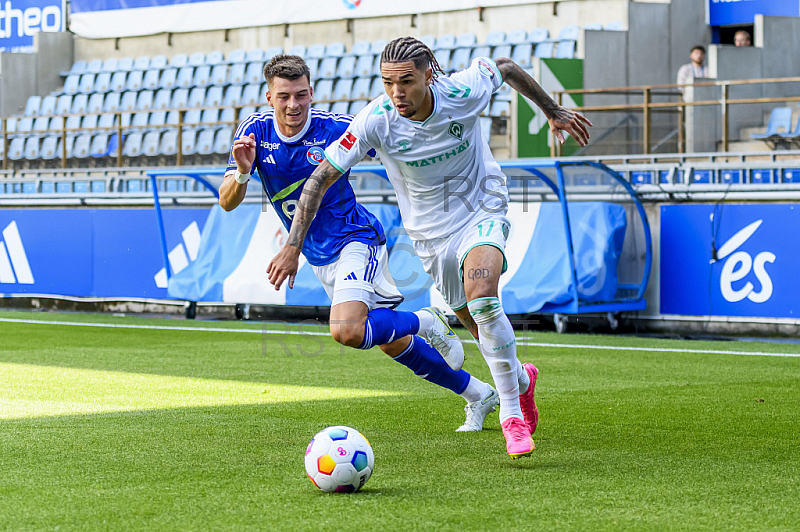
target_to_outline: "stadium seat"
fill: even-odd
[[[118,92],[124,91],[126,87],[127,73],[123,72],[115,72],[112,76],[110,83],[109,90],[113,91]]]
[[[104,105],[104,94],[100,93],[93,93],[89,98],[87,106],[87,112],[94,113],[99,113],[103,111]]]
[[[109,113],[104,113],[99,116],[97,123],[97,128],[102,128],[106,133],[110,133],[111,130],[105,128],[113,128],[116,124],[116,115]]]
[[[205,105],[206,93],[206,89],[197,87],[190,90],[187,105],[189,107],[201,107]]]
[[[33,123],[32,130],[35,134],[42,135],[48,130],[49,127],[50,117],[40,116],[35,118]]]
[[[74,114],[80,114],[85,112],[88,105],[88,96],[85,94],[77,94],[73,99],[71,112]]]
[[[370,54],[371,43],[368,41],[362,41],[364,40],[354,43],[350,51],[350,55],[360,56]]]
[[[365,107],[369,102],[368,100],[358,100],[351,103],[348,112],[351,115],[355,115]]]
[[[385,93],[385,89],[384,88],[382,79],[379,77],[375,77],[372,82],[370,89],[370,94],[369,96],[371,100]]]
[[[182,134],[182,143],[181,148],[182,154],[186,156],[196,154],[196,138],[197,134],[195,130],[184,130]]]
[[[27,101],[24,113],[24,116],[34,116],[38,115],[41,105],[42,96],[30,96]]]
[[[312,83],[316,80],[320,59],[309,59],[305,61],[309,68],[310,74],[310,78]]]
[[[94,90],[95,74],[88,73],[81,76],[79,86],[79,92],[85,94],[89,94],[95,91]]]
[[[230,153],[233,135],[234,133],[232,128],[227,127],[223,127],[216,132],[213,149],[213,153],[222,154],[226,155]]]
[[[336,73],[337,77],[342,78],[353,78],[356,74],[355,70],[357,57],[353,56],[347,56],[340,59],[337,69]]]
[[[447,49],[441,49],[434,52],[434,56],[439,65],[444,72],[450,72],[450,66],[451,50]]]
[[[571,59],[575,57],[576,42],[571,40],[563,40],[558,42],[555,57],[565,59]]]
[[[561,41],[564,40],[570,40],[575,41],[579,38],[580,32],[579,26],[575,25],[568,25],[561,28],[558,35],[557,40]]]
[[[456,42],[456,48],[470,48],[475,46],[477,42],[477,36],[473,33],[463,33],[457,37]]]
[[[188,63],[188,55],[185,53],[179,53],[172,57],[171,62],[170,60],[169,66],[175,68],[180,68],[186,66]]]
[[[9,144],[8,157],[11,160],[20,160],[24,158],[25,144],[25,138],[13,138]]]
[[[333,87],[333,80],[325,79],[327,80],[322,80],[316,84],[315,95],[315,100],[319,101],[324,100],[328,100],[332,99]]]
[[[101,72],[112,73],[118,70],[117,65],[118,67],[118,59],[114,58],[109,58],[104,60],[101,68]]]
[[[505,32],[501,31],[493,31],[488,34],[485,43],[485,45],[493,47],[505,44],[506,38]]]
[[[374,41],[373,40],[370,50],[370,54],[380,56],[385,48],[389,43],[389,41],[385,39],[379,39]]]
[[[16,137],[26,137],[32,131],[33,127],[33,117],[24,117],[17,120],[16,131]]]
[[[136,109],[137,93],[129,91],[122,94],[119,110],[124,111],[132,111]]]
[[[623,31],[624,29],[622,21],[614,21],[604,25],[604,30],[609,31]]]
[[[362,55],[358,57],[355,68],[354,75],[360,77],[372,76],[373,69],[374,57],[368,54],[369,55]]]
[[[138,98],[136,98],[136,109],[140,111],[148,111],[153,108],[153,96],[156,94],[152,91],[141,91]]]
[[[331,104],[327,102],[316,102],[313,104],[313,108],[318,110],[320,111],[329,112],[330,110]]]
[[[103,61],[99,59],[95,59],[88,62],[86,70],[87,73],[91,73],[96,74],[101,72],[102,70]]]
[[[43,139],[40,150],[40,154],[41,158],[45,160],[49,160],[54,159],[60,156],[60,152],[58,150],[58,144],[59,138],[56,136],[48,136]]]
[[[149,112],[140,111],[134,114],[132,120],[131,125],[135,127],[134,132],[142,132],[149,127]]]
[[[111,88],[111,78],[112,74],[108,72],[103,72],[98,74],[95,80],[94,87],[94,91],[103,93],[108,92]]]
[[[67,114],[71,112],[72,100],[72,96],[67,94],[59,96],[56,105],[55,113],[59,114]]]
[[[153,57],[150,62],[150,68],[155,69],[162,69],[167,68],[168,64],[167,56],[163,55],[159,55]]]
[[[204,109],[201,116],[200,123],[201,123],[209,127],[216,127],[216,124],[219,120],[219,108],[213,108],[209,109]]]
[[[145,71],[142,84],[143,89],[154,90],[160,87],[160,71],[158,70],[153,69]]]
[[[90,155],[97,158],[107,156],[113,153],[109,144],[110,135],[106,133],[101,133],[93,136],[90,146]]]
[[[333,94],[333,99],[339,100],[342,99],[350,99],[353,85],[353,79],[340,79],[336,82]]]
[[[244,78],[244,83],[247,84],[256,83],[260,83],[263,79],[263,62],[259,62],[255,63],[248,63]]]
[[[196,139],[196,150],[199,155],[208,155],[214,152],[214,145],[215,129],[210,128],[200,130],[200,131]]]
[[[479,46],[472,49],[472,52],[470,58],[470,63],[475,59],[479,57],[484,57],[491,58],[491,51],[490,47],[486,46]]]
[[[212,69],[210,79],[211,84],[221,86],[226,84],[228,75],[228,66],[225,64],[216,64]]]
[[[780,131],[783,130],[787,132],[791,131],[792,107],[776,107],[771,112],[766,131],[763,133],[755,133],[751,134],[751,138],[764,140],[776,137],[778,136]]]
[[[186,89],[178,89],[172,92],[172,98],[171,107],[175,109],[185,108],[188,107],[189,91]]]
[[[244,63],[236,63],[231,66],[228,83],[233,84],[243,84],[245,81],[245,76],[247,65]]]
[[[83,134],[76,137],[74,142],[73,153],[73,157],[78,158],[84,158],[89,157],[90,153],[90,149],[92,140],[92,136],[87,134]]]
[[[456,47],[456,39],[455,35],[451,34],[444,34],[437,37],[435,45],[434,50],[448,49],[452,49]]]
[[[330,112],[336,114],[347,114],[351,102],[343,101],[339,102],[335,102],[331,105]]]
[[[117,92],[113,92],[107,94],[104,101],[104,106],[103,110],[106,112],[115,112],[119,109],[121,100],[121,93]]]
[[[82,74],[86,72],[87,66],[87,61],[83,60],[79,60],[81,61],[76,61],[73,65],[70,70],[70,74]]]
[[[66,118],[65,127],[67,131],[67,136],[75,136],[79,134],[81,126],[81,117],[73,115]]]
[[[355,80],[351,94],[353,98],[366,99],[370,98],[370,87],[372,82],[372,78],[368,77],[362,77]]]
[[[85,132],[89,133],[93,133],[97,129],[98,123],[99,115],[95,114],[87,114],[82,118],[81,123],[81,127]]]
[[[158,111],[153,111],[150,115],[149,124],[153,130],[162,130],[166,126],[166,122],[167,112],[163,110]]]
[[[184,129],[197,129],[197,128],[201,122],[202,116],[202,111],[199,109],[188,109],[184,115],[183,124],[187,127]]]
[[[375,55],[374,57],[374,61],[372,73],[373,76],[381,76],[381,72],[380,68],[381,62],[381,55]]]
[[[177,87],[186,88],[191,88],[193,84],[194,67],[188,66],[184,66],[178,70],[176,84]]]
[[[471,48],[459,48],[454,51],[453,54],[450,66],[450,70],[456,71],[460,71],[465,69],[469,66],[470,60]]]
[[[228,107],[221,110],[219,120],[228,124],[227,128],[235,126],[235,109]],[[242,121],[252,114],[256,112],[256,107],[252,105],[246,105],[239,109],[239,121]]]
[[[294,46],[289,50],[288,54],[291,55],[296,55],[302,58],[306,58],[306,46],[301,44],[299,44]]]
[[[244,63],[246,59],[246,51],[242,49],[235,49],[228,54],[226,62],[230,64]]]
[[[325,57],[335,57],[340,58],[345,55],[345,45],[341,41],[336,43],[332,43],[327,45],[325,49]]]
[[[231,85],[225,92],[225,96],[223,101],[223,105],[229,106],[228,105],[232,106],[239,105],[241,101],[242,97],[242,93],[243,87],[240,85]]]
[[[161,155],[169,156],[177,154],[177,132],[173,130],[168,130],[162,135],[159,147],[157,152]]]
[[[202,105],[207,106],[221,106],[223,103],[223,88],[216,86],[208,89],[204,102]]]
[[[12,134],[16,132],[17,128],[18,118],[12,116],[7,119],[6,127],[7,129],[7,134],[11,135]],[[1,141],[0,144],[2,144]]]
[[[275,46],[270,48],[265,51],[263,59],[265,63],[269,61],[274,57],[283,53],[283,49],[279,46]]]
[[[551,41],[547,41],[536,45],[534,53],[534,57],[545,58],[553,58],[554,46],[555,43]]]
[[[205,53],[201,52],[195,52],[189,56],[187,61],[187,65],[195,67],[200,66],[205,64]]]
[[[142,146],[143,134],[140,132],[134,132],[127,135],[124,140],[123,155],[129,157],[136,157],[142,154]]]
[[[151,68],[151,60],[149,56],[140,56],[135,59],[133,67],[134,70],[138,70],[145,71],[152,68],[154,69],[158,68],[154,66]]]
[[[785,132],[778,133],[778,136],[786,140],[791,141],[795,141],[800,140],[800,116],[799,116],[795,126],[794,130],[790,131],[788,128]],[[43,108],[40,114],[46,114]],[[44,104],[42,107],[44,108]]]
[[[253,48],[246,53],[245,58],[245,63],[261,62],[265,61],[264,60],[264,50],[260,48]]]
[[[57,101],[57,97],[53,95],[49,95],[44,97],[43,96],[41,103],[39,111],[39,115],[50,115],[55,114],[55,109]]]
[[[337,63],[338,59],[333,57],[327,57],[322,59],[317,73],[317,76],[322,79],[333,79],[336,74]]]
[[[224,59],[223,51],[216,50],[208,53],[205,59],[205,64],[208,65],[213,66],[221,64]]]
[[[310,59],[316,58],[321,59],[325,57],[325,44],[315,44],[310,46],[306,49],[306,53],[305,58],[312,58]]]
[[[417,40],[419,40],[424,44],[431,50],[433,51],[435,49],[436,39],[435,35],[431,35],[429,34],[427,35],[422,36]]]
[[[202,87],[210,85],[210,79],[211,67],[207,65],[201,65],[203,66],[198,66],[195,70],[193,81],[193,85]]]
[[[158,131],[150,131],[144,135],[142,144],[142,148],[141,153],[146,156],[157,156],[159,151],[159,146],[161,133]]]
[[[526,41],[533,44],[537,44],[545,42],[549,39],[549,31],[545,28],[540,27],[534,29],[530,31],[527,37]]]
[[[242,96],[241,103],[247,105],[255,105],[260,103],[261,97],[261,86],[258,84],[250,84],[245,86],[243,92]]]
[[[134,59],[131,57],[126,57],[119,60],[117,66],[117,71],[122,71],[129,72],[134,70]]]
[[[505,45],[500,45],[495,47],[492,53],[491,58],[495,61],[501,57],[511,58],[510,57],[512,54],[512,49],[511,45],[503,44]]]
[[[506,117],[510,115],[510,103],[507,101],[503,101],[497,100],[491,104],[490,116],[495,117]]]
[[[79,85],[80,81],[80,75],[72,74],[66,77],[64,88],[63,91],[66,94],[74,94],[78,92]]]

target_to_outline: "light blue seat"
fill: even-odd
[[[379,77],[374,77],[370,89],[370,93],[369,98],[373,99],[385,93],[385,91],[382,79]]]
[[[170,107],[172,97],[171,90],[167,89],[159,89],[155,94],[153,105],[153,109],[166,109]]]
[[[325,57],[325,44],[315,44],[307,47],[305,58],[316,58],[321,59]]]
[[[353,85],[353,79],[348,78],[346,79],[340,79],[336,82],[335,87],[333,93],[333,99],[339,100],[342,99],[350,99]]]
[[[450,71],[450,67],[452,51],[449,49],[439,49],[434,52],[434,56],[439,65],[444,72]]]
[[[370,88],[372,81],[372,77],[362,77],[356,79],[351,92],[352,98],[366,99],[370,99]]]
[[[102,71],[103,60],[99,59],[95,59],[88,62],[86,70],[87,73],[91,73],[96,74]]]
[[[328,102],[314,102],[313,104],[313,108],[319,110],[319,111],[328,112],[330,111],[331,104]]]
[[[123,155],[127,157],[139,157],[142,153],[142,146],[143,134],[140,132],[134,132],[127,135],[127,136],[124,140]]]
[[[369,54],[359,56],[356,63],[354,75],[361,77],[371,76],[373,72],[374,55]]]
[[[106,112],[116,112],[120,108],[121,98],[121,93],[117,92],[113,92],[107,94],[104,101],[104,106],[103,110]]]
[[[296,55],[302,58],[306,58],[306,46],[301,44],[297,44],[299,45],[295,45],[289,50],[288,55]]]
[[[512,53],[512,49],[511,45],[504,44],[502,45],[496,46],[493,50],[491,57],[495,61],[501,57],[511,58]]]
[[[80,75],[72,74],[66,77],[64,88],[63,91],[66,94],[74,94],[78,92],[80,81]]]
[[[113,74],[111,80],[109,89],[112,91],[119,92],[124,91],[126,87],[127,73],[118,71]]]
[[[247,105],[254,105],[260,103],[261,97],[261,88],[260,84],[250,84],[245,86],[243,91],[241,103]]]
[[[133,67],[134,70],[138,70],[145,71],[152,68],[154,69],[157,67],[151,67],[151,60],[149,56],[140,56],[135,59]]]
[[[540,27],[532,30],[528,33],[526,41],[533,44],[537,44],[545,42],[549,39],[549,31],[545,28]]]
[[[107,133],[111,133],[111,129],[105,129],[108,128],[114,128],[116,124],[116,115],[109,113],[104,113],[99,116],[97,123],[97,128],[102,129]]]
[[[315,87],[314,95],[314,99],[318,101],[323,100],[328,100],[332,99],[333,87],[333,80],[327,79],[318,82]]]
[[[506,40],[505,32],[501,31],[491,31],[487,36],[485,43],[485,45],[493,47],[505,44]]]
[[[551,41],[547,41],[536,45],[536,48],[534,52],[534,57],[545,58],[553,58],[554,46],[555,43]]]
[[[555,57],[558,58],[562,58],[571,59],[575,57],[575,52],[576,42],[571,40],[563,40],[558,42]]]
[[[107,133],[100,133],[93,136],[90,148],[90,153],[92,157],[98,158],[107,156],[112,154],[109,144],[110,135]],[[115,149],[113,153],[116,153]]]
[[[431,34],[427,35],[426,35],[419,38],[420,41],[433,51],[435,49],[436,39],[435,35],[429,35]]]
[[[75,137],[66,137],[66,147],[65,149],[67,158],[73,158],[74,148]],[[61,138],[59,138],[57,149],[58,156],[61,156],[63,152],[63,142]]]
[[[134,111],[136,108],[137,93],[129,91],[122,94],[119,110],[124,111]]]
[[[166,120],[166,127],[167,131],[173,130],[175,131],[177,130],[176,126],[178,125],[179,121],[179,112],[176,110],[172,110],[167,113]]]
[[[207,127],[216,127],[216,124],[219,120],[219,108],[212,108],[210,109],[206,109],[202,111],[200,123],[204,124]]]
[[[193,86],[192,79],[193,81],[194,67],[188,66],[184,66],[179,69],[177,75],[176,86],[183,88],[189,88]]]
[[[201,52],[195,52],[189,56],[187,61],[187,65],[196,67],[205,64],[205,53]]]
[[[170,60],[169,66],[175,68],[180,68],[186,66],[188,63],[188,55],[185,53],[179,53],[172,57],[171,62]]]
[[[456,46],[456,39],[455,35],[451,34],[444,34],[439,36],[436,40],[435,46],[434,50],[447,49],[454,49]]]
[[[340,102],[335,102],[331,104],[330,112],[336,114],[347,114],[349,109],[350,102],[346,101],[338,101]]]
[[[190,90],[187,105],[189,107],[201,107],[205,105],[206,88],[197,87]]]
[[[263,60],[265,63],[271,60],[275,56],[283,54],[283,49],[279,46],[275,46],[266,50],[264,54]]]
[[[335,77],[337,64],[338,59],[332,57],[328,58],[322,59],[317,73],[317,77],[324,79],[331,79]]]
[[[75,138],[73,149],[73,157],[80,159],[86,158],[90,156],[90,151],[92,139],[92,136],[88,134],[81,134]]]
[[[38,137],[29,137],[25,143],[24,153],[24,157],[29,160],[34,160],[39,158],[40,146],[40,141]]]
[[[500,88],[496,91],[495,96],[495,100],[499,100],[510,101],[511,99],[511,88],[507,83],[503,83]]]
[[[245,81],[245,76],[247,65],[244,63],[237,63],[232,65],[229,74],[228,83],[233,84],[243,84]]]
[[[87,61],[83,60],[79,60],[81,61],[76,61],[73,65],[70,70],[70,74],[82,74],[86,72],[87,66]]]
[[[370,50],[370,54],[380,56],[385,48],[389,43],[389,41],[385,39],[379,39],[374,41],[373,40]]]
[[[456,48],[467,48],[474,47],[477,42],[477,36],[473,33],[463,33],[458,36],[456,40]]]
[[[131,125],[135,127],[134,132],[144,132],[145,128],[149,128],[149,112],[141,111],[134,114],[132,120]]]
[[[129,72],[134,70],[134,59],[131,57],[125,57],[118,60],[117,67],[117,71],[124,71]]]
[[[141,91],[138,98],[136,98],[136,108],[140,111],[145,111],[149,110],[153,108],[153,98],[156,94],[152,91]]]
[[[246,51],[242,49],[235,49],[228,54],[227,61],[230,64],[242,63],[246,62]]]
[[[491,104],[490,116],[495,117],[508,117],[510,114],[510,102],[501,100],[497,100]]]
[[[354,56],[346,56],[341,58],[338,65],[336,73],[337,77],[342,78],[351,78],[355,77],[356,73],[356,62],[357,58]]]
[[[246,53],[245,59],[245,63],[261,62],[265,61],[264,60],[264,50],[260,48],[253,48]]]
[[[469,66],[470,60],[471,48],[459,48],[454,51],[451,62],[450,66],[450,70],[461,71],[465,69]]]
[[[13,138],[9,144],[8,157],[11,160],[20,160],[24,158],[25,144],[25,138]]]
[[[366,41],[362,40],[354,43],[350,51],[350,55],[360,56],[365,55],[370,53],[371,45],[370,41]]]
[[[16,137],[24,137],[28,136],[32,132],[33,126],[33,117],[24,117],[17,120],[16,131]]]
[[[94,88],[95,74],[88,73],[81,76],[80,80],[79,89],[78,89],[80,93],[89,94],[94,92]]]
[[[77,94],[73,99],[71,113],[76,114],[80,114],[86,112],[88,105],[88,95],[84,94]]]
[[[561,28],[558,35],[557,40],[561,41],[564,40],[571,40],[575,41],[579,38],[580,32],[579,26],[575,25],[568,25]]]
[[[66,128],[68,136],[75,136],[83,133],[80,131],[81,125],[81,117],[72,115],[66,118],[65,128]]]
[[[94,92],[99,92],[103,93],[108,92],[111,88],[111,79],[112,73],[108,72],[103,72],[98,74],[95,80],[94,87]]]
[[[57,102],[55,110],[57,114],[67,114],[71,112],[72,102],[72,96],[68,94],[63,95],[59,96]]]
[[[234,125],[235,117],[233,108],[228,107],[222,109],[220,116],[220,121],[229,123],[231,127]],[[239,113],[239,120],[241,121],[245,119],[252,114],[256,112],[256,106],[252,105],[247,105],[240,108]]]
[[[175,109],[185,108],[188,107],[189,93],[188,89],[178,89],[172,92],[172,100],[171,107]]]
[[[203,65],[195,68],[193,83],[194,86],[208,86],[210,83],[210,79],[211,67],[207,65]]]
[[[208,53],[205,59],[205,64],[207,65],[214,66],[220,64],[224,61],[224,56],[222,51],[216,50]]]
[[[27,101],[24,113],[24,116],[35,116],[39,114],[42,99],[41,96],[30,96]]]
[[[263,62],[256,63],[248,63],[244,78],[244,83],[248,84],[255,83],[260,83],[263,78]]]
[[[479,46],[472,49],[472,52],[470,58],[470,62],[475,59],[479,57],[484,57],[491,58],[491,48],[488,46]]]
[[[149,124],[153,130],[162,130],[166,126],[166,122],[167,112],[163,110],[155,111],[150,114]]]
[[[126,83],[126,89],[129,91],[137,91],[142,89],[143,77],[143,71],[133,71],[128,74],[128,77]]]
[[[368,100],[358,100],[352,102],[349,107],[348,114],[355,115],[363,109],[369,102]]]
[[[17,128],[18,118],[12,116],[7,119],[6,127],[7,129],[7,134],[11,135],[16,132]],[[2,144],[1,141],[0,144]]]
[[[158,150],[159,155],[170,156],[177,154],[177,132],[173,130],[165,131],[161,138],[160,144]]]
[[[109,58],[104,60],[101,68],[101,72],[112,73],[118,70],[117,65],[118,67],[118,59],[114,58]]]
[[[152,69],[145,71],[143,79],[142,88],[150,90],[154,90],[160,87],[160,80],[161,74],[159,70]]]
[[[310,78],[312,82],[316,79],[319,67],[320,59],[307,59],[305,61],[309,69],[310,73]]]
[[[34,119],[32,130],[35,134],[42,135],[49,129],[50,118],[43,116],[39,116]]]
[[[94,113],[99,113],[103,111],[104,105],[104,94],[100,93],[94,93],[90,95],[87,105],[87,112]]]
[[[43,160],[51,160],[61,156],[58,150],[58,142],[59,138],[56,136],[46,136],[42,141],[40,151],[40,155]]]
[[[787,133],[791,131],[792,111],[792,107],[778,107],[773,109],[772,110],[768,122],[766,131],[763,133],[752,133],[751,138],[762,140],[773,138],[778,138],[781,131],[782,130]]]
[[[142,148],[141,153],[146,156],[151,157],[157,156],[159,151],[159,146],[161,133],[158,131],[150,131],[144,135],[142,144]]]
[[[182,140],[181,151],[184,156],[193,155],[196,153],[196,136],[197,134],[195,130],[185,130],[182,134]]]
[[[327,45],[325,49],[325,57],[343,57],[346,51],[344,43],[340,42],[336,42]]]
[[[214,142],[213,153],[220,154],[227,154],[231,151],[232,139],[234,133],[232,128],[224,127],[218,130],[215,135]]]
[[[223,105],[232,106],[239,105],[241,101],[242,97],[242,91],[243,87],[240,85],[231,85],[226,89]]]
[[[82,118],[81,123],[81,128],[87,132],[92,133],[97,129],[98,123],[99,115],[95,114],[87,114]]]
[[[211,73],[210,80],[211,84],[221,86],[226,84],[228,76],[228,66],[225,64],[218,64],[213,66]]]
[[[201,129],[196,140],[196,150],[199,155],[208,155],[214,152],[214,142],[216,130],[212,128]]]
[[[214,86],[209,88],[207,92],[205,100],[203,105],[208,106],[221,106],[223,103],[223,88],[218,86]]]
[[[42,98],[42,100],[39,112],[40,115],[51,115],[56,114],[55,109],[57,101],[57,97],[53,95],[49,95]]]
[[[514,47],[512,53],[511,59],[523,68],[531,66],[532,45],[528,43],[519,44]]]
[[[202,115],[202,111],[198,109],[190,109],[185,112],[183,121],[185,128],[185,130],[190,129],[197,129],[197,128],[201,122]]]
[[[152,57],[149,67],[153,69],[163,69],[168,67],[168,61],[166,55],[159,55]]]

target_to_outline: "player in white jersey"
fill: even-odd
[[[588,140],[588,119],[556,104],[521,67],[508,58],[476,58],[468,69],[440,79],[435,73],[440,69],[430,49],[417,40],[407,36],[388,43],[381,56],[381,72],[386,93],[371,102],[357,116],[340,139],[325,150],[326,159],[306,183],[286,246],[273,261],[279,276],[292,276],[298,267],[291,248],[301,245],[325,191],[373,147],[379,154],[395,189],[403,221],[426,270],[460,320],[478,341],[501,398],[500,417],[508,454],[514,458],[530,455],[534,449],[532,435],[539,421],[533,394],[538,371],[532,364],[521,364],[517,358],[514,331],[498,300],[498,279],[506,267],[504,247],[511,225],[506,217],[508,198],[506,181],[478,127],[479,115],[503,81],[537,104],[548,117],[550,128],[562,143],[564,130],[584,146]]]

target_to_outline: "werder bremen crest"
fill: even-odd
[[[451,122],[448,131],[449,134],[459,140],[461,140],[463,135],[464,125],[458,122]]]

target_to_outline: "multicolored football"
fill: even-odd
[[[356,430],[346,426],[333,426],[325,429],[316,434],[307,447],[305,458],[305,468],[308,476],[315,486],[326,492],[350,493],[359,490],[367,481],[370,477],[374,468],[374,456],[372,447],[364,436]]]

